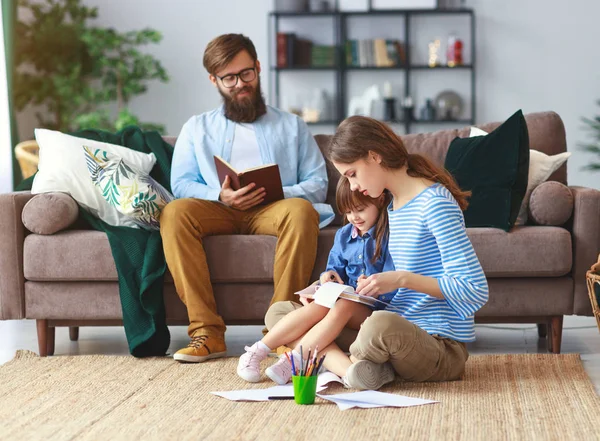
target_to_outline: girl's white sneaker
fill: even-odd
[[[265,372],[268,377],[275,382],[280,385],[284,385],[290,382],[292,375],[292,369],[290,363],[284,353],[276,363],[271,366],[267,368]]]
[[[255,383],[260,381],[260,365],[261,361],[267,358],[270,351],[259,347],[258,342],[249,347],[245,346],[246,353],[241,356],[238,363],[237,373],[240,377],[249,382]]]

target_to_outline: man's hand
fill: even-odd
[[[388,271],[382,273],[374,274],[368,277],[361,276],[358,280],[356,292],[361,295],[376,297],[382,294],[394,291],[404,286],[405,277],[407,273],[403,271]]]
[[[323,284],[327,282],[336,282],[342,284],[343,284],[343,281],[339,275],[336,271],[331,270],[322,274],[320,278],[320,284]]]
[[[219,196],[219,200],[229,207],[239,210],[245,211],[259,204],[264,200],[266,193],[264,188],[262,187],[256,190],[253,190],[256,184],[252,183],[235,191],[231,188],[229,176],[226,176]]]

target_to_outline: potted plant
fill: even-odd
[[[81,5],[81,0],[46,0],[42,2],[30,0],[19,0],[20,15],[26,18],[17,22],[15,61],[17,68],[14,85],[15,106],[19,111],[28,105],[46,105],[47,112],[36,114],[40,126],[62,131],[74,131],[89,128],[103,129],[113,131],[132,124],[148,129],[164,130],[162,125],[142,122],[130,111],[128,104],[132,97],[145,93],[148,82],[153,80],[168,81],[168,75],[160,62],[150,55],[142,53],[139,46],[159,43],[162,38],[160,32],[150,29],[120,33],[115,30],[89,26],[88,20],[98,17],[98,9]]]
[[[579,144],[582,150],[595,155],[599,158],[597,162],[591,162],[582,168],[583,170],[594,171],[600,170],[600,116],[597,116],[593,119],[583,118],[584,123],[586,124],[586,128],[592,133],[592,137],[593,141],[589,143]],[[600,99],[598,103],[600,106]]]

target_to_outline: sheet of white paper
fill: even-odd
[[[422,405],[426,404],[437,403],[437,401],[410,397],[375,391],[362,391],[360,392],[343,394],[327,395],[322,395],[318,394],[319,397],[336,403],[341,410],[345,410],[354,407],[368,408],[377,407],[406,407]]]
[[[282,386],[275,386],[264,389],[251,389],[243,390],[225,391],[211,392],[212,394],[234,401],[269,401],[268,397],[293,397],[294,395],[292,382]],[[317,385],[317,392],[320,392],[328,387],[325,385]]]
[[[335,374],[331,372],[326,372],[319,374],[317,382],[317,387],[324,386],[332,382],[337,382],[343,384],[343,380],[338,376]]]
[[[297,295],[301,295],[299,296],[306,295],[314,295],[314,294],[316,291],[317,286],[315,284],[314,286],[310,286],[300,291],[294,293]]]
[[[315,303],[329,308],[333,307],[339,296],[344,290],[348,286],[332,282],[328,282],[320,286],[321,287],[314,293],[314,299]]]

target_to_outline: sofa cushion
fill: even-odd
[[[26,280],[37,281],[117,281],[117,274],[108,239],[104,233],[92,230],[86,231],[66,231],[50,236],[31,234],[24,241],[24,272]],[[272,283],[274,258],[274,252],[277,241],[275,236],[242,235],[230,236],[209,236],[204,241],[212,283]],[[316,265],[311,278],[316,279],[326,264],[329,251],[332,247],[336,229],[329,227],[321,231],[318,246]],[[168,270],[165,279],[168,283],[174,281]],[[248,258],[248,251],[252,249],[252,259]]]
[[[567,230],[557,227],[528,226],[515,228],[509,233],[496,229],[486,228],[468,229],[468,233],[485,272],[488,277],[554,277],[570,273],[572,261],[571,236]],[[24,272],[26,280],[35,281],[117,281],[117,273],[106,234],[96,231],[65,231],[54,235],[46,236],[31,234],[24,241]],[[208,262],[212,283],[272,283],[274,254],[277,238],[270,236],[237,235],[233,236],[214,236],[206,238],[204,245],[208,256]],[[328,255],[337,229],[330,227],[320,231],[316,263],[310,280],[316,280],[325,267]],[[172,277],[167,273],[166,282],[172,281]]]
[[[22,214],[22,221],[25,228],[34,233],[44,235],[50,235],[66,229],[74,223],[78,218],[79,212],[79,208],[75,200],[69,195],[65,193],[55,192],[36,195],[24,206]]]
[[[529,206],[531,194],[535,188],[546,181],[557,169],[563,165],[572,154],[571,152],[566,152],[550,156],[536,150],[530,149],[530,155],[527,190],[520,208],[518,216],[515,225],[524,225],[527,223]],[[472,127],[470,133],[470,137],[487,135],[488,133],[476,127]]]
[[[570,218],[572,214],[574,205],[574,199],[570,189],[562,183],[552,181],[541,184],[532,191],[530,199],[529,210],[530,217],[532,221],[539,225],[558,226],[564,225]]]
[[[93,149],[100,149],[110,152],[123,158],[145,172],[149,174],[157,160],[153,153],[142,153],[126,147],[77,137],[46,129],[35,129],[35,136],[39,146],[39,170],[35,176],[32,185],[31,192],[35,194],[59,191],[68,193],[83,207],[97,217],[111,225],[136,227],[135,223],[120,213],[105,200],[100,192],[95,187],[89,176],[83,149],[84,144]]]
[[[101,149],[93,149],[84,145],[83,148],[90,177],[108,203],[143,229],[154,230],[160,230],[159,222],[160,216],[165,206],[174,199],[173,195],[158,182],[147,173],[139,169],[134,165],[127,162],[124,158]]]
[[[572,266],[572,239],[569,231],[560,227],[528,226],[518,226],[507,232],[499,229],[487,228],[477,228],[467,229],[468,236],[471,241],[484,270],[488,277],[557,277],[570,273]]]
[[[464,214],[466,227],[492,227],[510,230],[516,221],[527,187],[529,163],[529,141],[527,127],[522,112],[518,111],[503,124],[487,135],[468,138],[457,138],[452,141],[445,162],[445,168],[453,175],[461,189],[472,192],[468,206]]]

